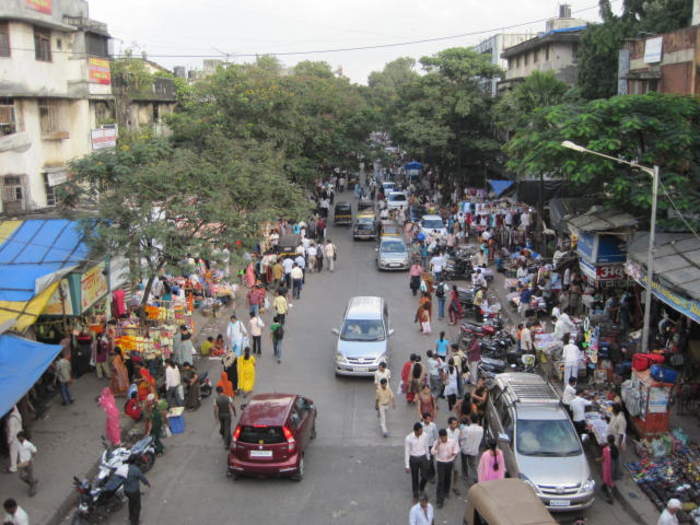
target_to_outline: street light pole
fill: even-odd
[[[651,167],[646,166],[592,150],[579,145],[567,140],[560,143],[564,147],[579,152],[592,154],[618,163],[626,165],[644,172],[652,177],[652,209],[651,214],[649,242],[647,256],[647,277],[648,281],[646,286],[642,338],[642,350],[645,354],[649,349],[652,291],[654,267],[654,255],[656,222],[659,181],[660,177],[658,164]]]

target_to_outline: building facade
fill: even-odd
[[[576,83],[578,44],[587,24],[584,20],[571,17],[571,11],[569,6],[561,5],[558,18],[550,19],[547,23],[545,32],[511,47],[506,48],[501,57],[507,64],[505,79],[500,82],[498,86],[499,92],[508,91],[535,71],[553,72],[558,79],[570,85]]]
[[[533,34],[518,34],[500,33],[492,36],[482,41],[472,48],[477,52],[488,57],[491,63],[500,67],[505,71],[508,67],[508,61],[500,57],[506,48],[512,47],[520,43],[533,38]],[[494,97],[497,95],[498,78],[492,79],[484,79],[481,83],[482,87]]]
[[[4,0],[0,5],[0,191],[0,212],[11,214],[55,204],[57,186],[67,179],[66,163],[92,151],[94,131],[100,129],[102,123],[110,121],[112,97],[109,56],[109,36],[106,25],[88,18],[87,0]],[[108,133],[99,133],[98,147],[104,143]]]

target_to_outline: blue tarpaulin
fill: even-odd
[[[49,345],[7,334],[0,335],[0,416],[8,412],[12,407],[34,384],[41,376],[62,349],[61,345]]]
[[[419,162],[415,161],[413,161],[404,165],[405,170],[419,170],[423,168],[423,164]]]
[[[491,187],[496,195],[499,196],[510,187],[512,186],[514,182],[510,180],[488,180],[488,182]]]

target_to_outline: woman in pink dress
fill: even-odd
[[[245,273],[245,278],[246,284],[248,288],[253,288],[256,282],[255,268],[253,262],[250,262],[247,267]]]
[[[490,440],[487,447],[481,456],[478,468],[478,482],[494,480],[500,479],[504,479],[506,471],[503,453],[499,448],[498,450],[496,440]]]
[[[100,396],[98,402],[104,411],[106,416],[105,434],[110,443],[114,446],[118,446],[121,442],[120,413],[116,405],[115,399],[109,387],[103,388]]]
[[[607,444],[602,449],[602,457],[598,460],[602,462],[601,464],[601,472],[603,484],[603,491],[605,494],[608,503],[612,504],[613,502],[612,496],[615,485],[613,477],[613,468],[614,456],[617,456],[618,451],[615,445],[615,436],[609,435],[607,439]]]

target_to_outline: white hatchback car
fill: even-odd
[[[423,215],[420,222],[421,228],[424,233],[433,235],[437,234],[442,235],[447,235],[447,229],[442,219],[439,215]]]
[[[387,196],[386,200],[388,209],[391,210],[407,209],[408,203],[408,197],[406,192],[402,192],[392,191]]]

